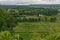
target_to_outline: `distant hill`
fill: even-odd
[[[30,7],[34,7],[39,8],[39,7],[50,8],[60,8],[60,4],[33,4],[31,5],[30,6]]]
[[[30,5],[0,5],[0,7],[9,8],[16,8],[17,7],[26,8],[30,7],[28,8],[60,8],[60,4],[32,4]]]

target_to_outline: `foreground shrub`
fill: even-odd
[[[13,34],[8,31],[3,31],[1,32],[0,33],[0,40],[19,40],[19,37],[21,37],[17,34]]]

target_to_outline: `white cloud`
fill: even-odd
[[[0,4],[60,4],[60,0],[0,0]]]
[[[16,1],[14,0],[0,0],[1,1]]]

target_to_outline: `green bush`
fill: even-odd
[[[11,35],[13,34],[8,31],[3,31],[1,32],[0,33],[0,40],[19,40],[20,38],[19,39],[20,35],[16,34]]]
[[[54,22],[58,20],[57,19],[55,16],[54,18],[50,18],[50,22]]]

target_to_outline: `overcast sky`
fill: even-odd
[[[7,5],[11,4],[9,5],[17,4],[15,5],[27,4],[25,5],[30,4],[60,4],[60,0],[0,0],[0,4],[6,4],[4,5],[9,4]]]

